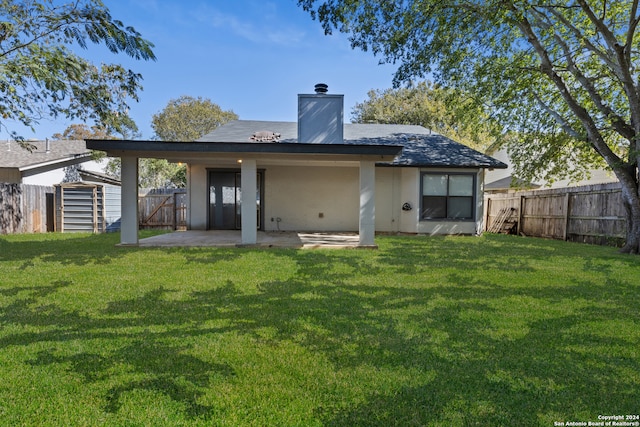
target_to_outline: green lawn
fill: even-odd
[[[456,237],[377,237],[380,250],[315,250],[115,247],[120,235],[39,234],[0,237],[0,425],[7,426],[439,426],[553,426],[555,422],[598,421],[598,415],[631,415],[640,413],[640,257],[617,254],[616,249],[510,236]]]

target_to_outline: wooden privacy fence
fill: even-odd
[[[9,234],[43,232],[53,231],[54,223],[54,216],[53,197],[54,189],[51,187],[32,185],[0,183],[0,234]]]
[[[621,245],[624,241],[626,233],[625,211],[623,206],[620,185],[615,183],[544,190],[526,191],[503,194],[485,194],[485,231],[498,232],[508,228],[502,224],[513,224],[512,232],[528,236],[541,237],[604,245]]]
[[[186,190],[182,189],[149,189],[140,191],[138,199],[139,209],[139,227],[142,229],[168,229],[172,230],[185,229],[187,222],[186,217],[187,213]]]
[[[67,200],[63,209],[56,210],[55,203],[63,203],[62,186],[67,192],[75,189],[82,184],[64,184],[59,186],[59,195],[55,197],[56,189],[52,187],[33,185],[0,183],[0,234],[12,234],[63,231],[79,231],[98,232],[119,230],[120,220],[120,188],[109,186],[106,196],[106,223],[102,224],[104,213],[96,223],[93,213],[99,211],[105,203],[103,199],[89,196],[82,206],[87,205],[82,211],[94,219],[89,228],[85,227],[81,229],[75,226],[75,221],[74,210]],[[141,191],[139,195],[139,212],[140,228],[186,229],[187,217],[186,191],[182,189],[153,189]],[[95,204],[97,199],[100,209],[88,209]],[[61,221],[66,221],[64,227],[61,226]],[[93,224],[98,224],[97,229]]]

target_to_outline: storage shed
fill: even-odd
[[[57,185],[55,187],[56,231],[61,232],[91,232],[95,233],[116,231],[120,230],[121,206],[120,202],[121,190],[119,186],[101,184],[81,183],[66,183]]]

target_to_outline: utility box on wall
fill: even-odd
[[[109,231],[118,231],[120,222],[120,202],[119,197],[120,187],[97,184],[75,183],[55,185],[56,232],[90,232],[97,233]]]

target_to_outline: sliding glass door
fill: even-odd
[[[241,204],[242,198],[241,191],[241,173],[237,170],[209,170],[209,221],[208,228],[214,230],[237,230],[241,229]],[[257,192],[256,196],[257,222],[256,227],[261,230],[262,220],[262,211],[261,213],[263,172],[258,170],[257,179]]]

